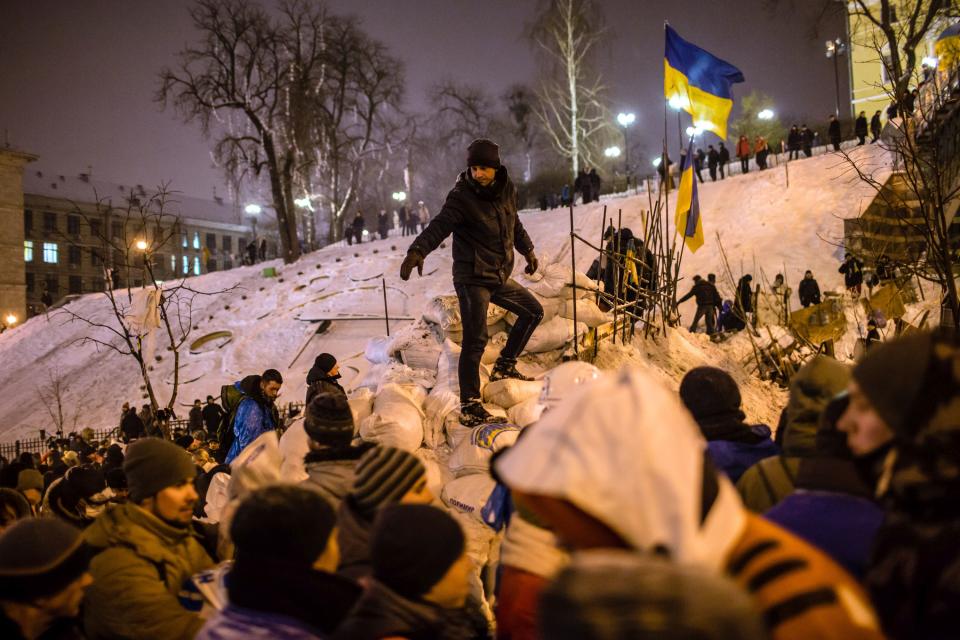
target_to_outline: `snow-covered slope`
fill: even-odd
[[[356,318],[382,315],[381,273],[386,281],[392,328],[419,316],[427,302],[436,295],[452,293],[450,243],[427,258],[424,276],[405,283],[398,278],[399,266],[411,238],[392,238],[351,247],[327,247],[289,266],[274,262],[191,278],[191,286],[202,291],[230,291],[198,299],[193,314],[192,340],[216,331],[232,331],[232,341],[218,348],[209,346],[199,353],[184,352],[178,401],[182,415],[193,399],[218,394],[220,386],[270,367],[279,369],[286,378],[280,401],[303,400],[306,373],[318,352],[329,351],[341,358],[346,382],[363,375],[369,366],[361,355],[368,338],[385,333],[384,321]],[[783,167],[700,186],[700,200],[707,243],[695,254],[684,254],[682,273],[687,282],[693,274],[717,273],[725,296],[732,293],[726,284],[715,235],[719,232],[735,276],[761,268],[769,280],[785,267],[788,283],[795,285],[806,269],[812,269],[823,289],[838,288],[843,283],[837,269],[841,250],[828,243],[842,238],[842,218],[856,216],[872,196],[870,187],[857,180],[841,157],[826,155],[791,163],[787,189]],[[51,370],[64,379],[66,416],[79,412],[78,426],[107,427],[117,423],[122,402],[143,403],[142,383],[134,360],[80,341],[90,332],[86,324],[69,321],[65,314],[51,313],[49,320],[40,315],[0,337],[0,438],[28,437],[52,426],[36,395]],[[692,366],[711,363],[731,369],[744,387],[744,401],[748,419],[776,424],[784,393],[741,372],[733,346],[710,344],[704,336],[678,331],[659,344],[642,345],[639,351],[604,345],[599,364],[611,368],[626,359],[646,357],[668,379],[676,381]],[[646,194],[575,207],[576,232],[599,242],[604,205],[609,218],[622,210],[623,224],[641,235]],[[559,252],[570,236],[568,210],[523,213],[522,219],[542,259]],[[151,374],[161,399],[169,398],[172,358],[159,340]],[[77,314],[109,321],[109,309],[103,294],[90,294],[70,303]],[[883,152],[874,146],[853,150],[871,164],[884,166]],[[585,272],[596,255],[581,244],[577,248],[577,267]],[[334,320],[326,333],[315,337],[318,319]],[[263,278],[263,267],[276,267],[278,278]],[[135,307],[146,293],[135,291]],[[692,302],[681,311],[692,318]]]

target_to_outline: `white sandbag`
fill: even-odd
[[[449,461],[449,467],[456,477],[471,474],[488,474],[490,457],[497,451],[514,444],[520,432],[518,427],[508,424],[485,424],[476,427],[472,430],[469,437],[461,440],[451,455]]]
[[[458,369],[461,347],[448,338],[444,343],[437,370],[436,381],[432,388],[438,388],[443,391],[450,391],[459,395],[459,384]],[[487,364],[481,363],[480,368],[481,389],[488,381],[491,367]]]
[[[558,297],[548,298],[540,296],[534,293],[534,296],[541,305],[543,312],[543,316],[541,323],[550,321],[557,316],[563,306],[564,300],[562,297]],[[504,318],[505,322],[512,327],[517,322],[517,317],[513,312],[508,312]]]
[[[283,456],[279,448],[279,439],[275,430],[271,430],[262,434],[240,452],[238,456],[230,463],[231,477],[230,494],[231,498],[247,496],[253,490],[279,481],[281,477],[280,471],[282,466]]]
[[[519,427],[524,428],[537,421],[545,408],[540,404],[538,396],[534,396],[509,408],[507,412],[508,420]]]
[[[419,448],[423,440],[423,417],[422,406],[426,397],[426,389],[416,384],[405,385],[390,383],[381,386],[374,403],[374,412],[360,424],[360,435],[364,440],[376,442],[385,446],[391,446],[413,452]]]
[[[563,286],[569,280],[569,269],[557,264],[550,264],[543,266],[532,278],[526,278],[527,282],[526,285],[529,290],[539,296],[546,298],[552,298],[560,296]],[[534,280],[537,275],[538,279]]]
[[[278,446],[282,456],[280,475],[282,481],[297,484],[307,479],[308,475],[305,470],[304,457],[309,451],[309,438],[305,431],[302,417],[298,417],[284,432],[280,438]]]
[[[414,369],[398,362],[387,364],[381,375],[380,384],[377,389],[377,396],[381,392],[384,386],[392,384],[407,385],[415,385],[423,387],[426,389],[432,388],[436,383],[436,373],[423,369]],[[422,398],[419,403],[422,405]]]
[[[481,364],[492,364],[495,362],[506,343],[508,336],[507,332],[499,332],[491,337],[488,341],[481,359]]]
[[[349,393],[348,401],[354,421],[354,425],[358,425],[373,412],[373,406],[375,395],[373,391],[365,387],[354,390]],[[281,446],[283,441],[281,437]]]
[[[439,345],[433,345],[431,346],[424,346],[410,347],[399,351],[399,359],[406,365],[412,368],[433,371],[437,370],[441,349]]]
[[[446,440],[447,444],[451,449],[455,449],[463,440],[467,439],[474,428],[463,425],[459,422],[459,411],[453,411],[444,420],[444,429],[446,436]]]
[[[365,388],[375,392],[380,385],[381,379],[387,367],[385,364],[375,364],[370,366],[364,377],[354,388],[354,391]]]
[[[428,395],[424,404],[425,419],[424,424],[424,445],[433,450],[445,442],[444,423],[448,415],[456,411],[459,407],[459,394],[450,391],[434,388]]]
[[[534,331],[526,347],[526,351],[533,353],[541,353],[561,348],[575,337],[573,321],[557,316],[553,320],[539,325]],[[587,326],[583,323],[579,323],[579,332],[586,332]]]
[[[462,332],[462,323],[460,313],[458,297],[454,295],[436,296],[427,306],[422,315],[423,319],[438,325],[446,333],[453,331]],[[490,303],[487,310],[487,325],[493,325],[504,317],[506,310],[496,304]]]
[[[403,363],[412,368],[436,371],[441,345],[434,330],[425,321],[421,320],[402,328],[394,336],[390,348],[391,354],[399,358]]]
[[[204,508],[205,517],[201,519],[202,521],[216,524],[220,521],[224,509],[230,500],[229,494],[230,474],[223,472],[219,472],[213,476],[207,490]]]
[[[502,538],[502,534],[495,531],[472,515],[463,513],[455,509],[450,509],[451,514],[460,524],[465,536],[466,546],[466,552],[472,562],[473,568],[469,576],[470,594],[474,601],[478,603],[481,611],[491,627],[495,625],[493,610],[487,594],[489,590],[484,587],[483,575],[496,575],[500,556],[500,549]]]
[[[414,454],[421,462],[424,467],[427,486],[433,495],[439,497],[441,494],[444,486],[453,479],[446,465],[441,464],[429,450],[419,449]]]
[[[441,498],[445,505],[461,513],[470,515],[482,522],[481,510],[486,503],[497,483],[487,474],[474,474],[459,477],[447,483],[443,488]]]
[[[588,297],[583,299],[577,300],[576,307],[576,314],[578,323],[583,323],[592,328],[609,322],[613,319],[602,311],[596,303],[596,302]],[[559,315],[564,318],[572,320],[574,304],[572,300],[565,300]]]
[[[507,378],[488,383],[483,390],[483,400],[507,409],[530,398],[538,397],[542,389],[542,381],[526,381]]]
[[[386,364],[393,360],[390,349],[392,342],[392,338],[385,336],[380,336],[369,339],[366,345],[364,353],[365,358],[370,362],[376,364]]]

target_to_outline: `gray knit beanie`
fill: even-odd
[[[132,502],[139,503],[155,495],[163,489],[180,484],[184,481],[196,477],[196,468],[190,454],[174,443],[158,438],[142,438],[128,446],[123,466],[129,489],[129,497]]]

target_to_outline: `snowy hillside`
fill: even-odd
[[[279,402],[302,401],[306,374],[316,354],[328,350],[340,358],[347,388],[364,376],[371,365],[362,356],[367,339],[385,333],[383,320],[362,319],[382,315],[381,273],[386,280],[392,330],[418,318],[433,296],[452,293],[450,243],[427,258],[424,277],[402,283],[397,272],[411,238],[392,238],[352,247],[330,247],[306,256],[292,266],[274,262],[191,278],[191,286],[203,291],[231,290],[220,295],[200,298],[194,310],[191,341],[216,331],[231,331],[231,342],[213,341],[184,356],[178,404],[184,417],[193,399],[218,394],[220,386],[269,367],[280,369],[286,379]],[[842,218],[857,215],[873,194],[836,155],[827,155],[791,163],[787,189],[783,167],[701,186],[699,194],[707,243],[695,254],[684,254],[681,290],[695,273],[717,273],[724,296],[730,296],[714,234],[719,232],[736,278],[743,268],[759,277],[754,264],[770,279],[785,268],[788,284],[794,287],[806,269],[812,269],[823,290],[839,288],[843,282],[837,270],[841,251],[827,242],[842,238]],[[67,416],[79,411],[78,427],[103,428],[117,424],[122,402],[142,404],[144,395],[135,361],[81,342],[89,328],[54,312],[47,321],[42,315],[0,336],[0,389],[0,439],[36,436],[38,429],[52,427],[35,393],[52,369],[64,376]],[[674,385],[689,367],[714,363],[732,370],[743,386],[747,419],[775,424],[784,393],[739,371],[737,345],[713,345],[703,336],[676,331],[660,344],[640,345],[639,351],[605,345],[598,364],[607,369],[626,359],[647,357]],[[582,236],[599,240],[604,204],[610,216],[622,210],[624,225],[642,234],[642,212],[649,207],[646,194],[576,207],[575,227]],[[569,222],[567,210],[523,213],[522,219],[544,263],[568,242]],[[168,397],[173,363],[169,353],[158,347],[151,372],[161,400]],[[71,309],[81,315],[108,318],[108,304],[101,294],[90,294],[71,303]],[[882,151],[873,146],[853,151],[875,165],[886,166]],[[585,272],[596,255],[581,245],[577,247],[578,268]],[[318,320],[333,320],[327,332],[317,336]],[[277,268],[277,278],[262,277],[264,266]],[[692,302],[681,309],[687,322],[693,315]],[[146,295],[135,291],[135,303]]]

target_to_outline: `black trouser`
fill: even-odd
[[[715,331],[716,306],[712,305],[697,305],[697,307],[693,321],[690,328],[691,333],[696,332],[699,322],[702,317],[705,318],[707,334],[712,335]]]
[[[719,171],[721,180],[725,178],[725,163],[721,163],[718,168],[719,168]]]
[[[799,154],[800,152],[798,148],[790,148],[788,156],[788,160],[799,159]]]
[[[702,168],[696,168],[695,171],[697,177],[700,183],[704,182],[701,172],[702,172]]]
[[[486,323],[488,306],[491,301],[516,315],[517,319],[510,332],[506,344],[502,350],[499,359],[513,365],[527,343],[534,330],[543,318],[543,308],[533,295],[514,280],[510,279],[499,287],[465,284],[454,284],[458,298],[463,329],[462,349],[459,360],[458,369],[461,403],[480,398],[480,386],[479,365],[488,340],[488,332]]]
[[[841,142],[839,138],[837,139],[832,139],[831,141],[835,152],[836,151],[840,151],[840,146]]]
[[[803,151],[804,155],[808,158],[812,156],[812,147],[808,145],[807,145],[803,147]]]
[[[866,133],[862,134],[857,134],[858,140],[858,146],[861,146],[865,144]]]
[[[717,167],[715,166],[710,166],[709,169],[709,174],[711,178],[712,181],[716,181],[717,177]]]
[[[749,172],[749,157],[741,157],[740,161],[741,163],[741,171],[744,175]]]

